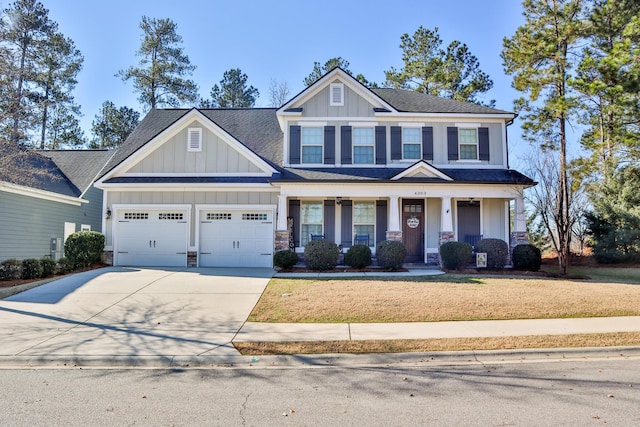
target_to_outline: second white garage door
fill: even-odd
[[[217,209],[215,210],[201,210],[199,216],[200,229],[199,238],[199,266],[204,267],[272,267],[274,240],[274,233],[273,212],[269,210],[225,210]]]

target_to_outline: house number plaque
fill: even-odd
[[[418,227],[420,223],[420,221],[417,217],[413,216],[407,219],[407,223],[408,227],[414,229]]]

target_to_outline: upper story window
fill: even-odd
[[[311,202],[302,202],[300,211],[301,235],[300,244],[304,247],[311,239],[311,235],[322,235],[323,225],[323,204],[319,201],[315,201]]]
[[[459,150],[460,160],[478,160],[478,132],[476,128],[458,128],[459,144]]]
[[[344,83],[330,83],[330,106],[344,106]]]
[[[374,146],[375,148],[374,132],[374,128],[353,128],[352,142],[353,144],[353,164],[374,164]]]
[[[422,153],[421,128],[402,128],[402,147],[403,159],[412,160],[418,160],[422,158]]]
[[[198,152],[202,150],[202,128],[188,128],[188,136],[187,151],[194,152]]]
[[[323,161],[323,127],[303,127],[301,130],[301,163],[314,164],[321,164]]]

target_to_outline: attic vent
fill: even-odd
[[[188,151],[193,152],[197,152],[201,151],[202,147],[202,128],[188,128]]]
[[[330,86],[330,106],[344,106],[344,84],[340,83],[332,83]]]

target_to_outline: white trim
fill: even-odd
[[[132,167],[155,150],[169,139],[184,130],[185,126],[193,120],[197,120],[202,123],[203,127],[215,134],[223,141],[242,154],[259,168],[266,172],[277,173],[277,171],[261,158],[233,136],[220,127],[210,119],[194,108],[188,112],[162,132],[153,138],[128,157],[94,184],[99,189],[103,183],[114,176],[118,176]]]
[[[80,231],[91,231],[91,225],[89,224],[81,224],[80,229]]]
[[[182,191],[186,189],[190,191],[236,191],[240,190],[247,191],[272,192],[278,192],[279,189],[267,183],[263,184],[225,183],[212,183],[208,184],[198,183],[191,184],[185,183],[177,183],[172,185],[160,183],[156,184],[152,183],[137,183],[133,184],[127,183],[104,183],[98,188],[121,191]]]
[[[203,133],[201,127],[189,127],[187,130],[187,152],[201,152],[202,150]],[[194,141],[194,136],[196,137]]]
[[[482,127],[481,124],[482,123],[463,122],[457,122],[456,124],[455,122],[455,126],[459,128],[478,128]]]
[[[271,177],[272,174],[266,173],[250,172],[252,173],[238,172],[204,173],[193,172],[183,173],[163,173],[165,172],[157,173],[131,172],[127,172],[120,175],[120,177],[162,177],[169,178],[192,177]]]
[[[415,128],[418,127],[424,127],[425,125],[425,123],[421,122],[400,122],[399,121],[398,126],[403,127]]]
[[[421,159],[412,166],[408,168],[396,175],[391,178],[391,181],[395,181],[405,177],[411,177],[417,172],[421,170],[425,171],[427,175],[433,175],[438,178],[448,181],[452,181],[454,180],[443,172],[439,170],[432,165]]]
[[[300,120],[299,122],[299,126],[304,127],[324,127],[328,125],[328,121],[308,121]]]
[[[379,121],[354,121],[352,122],[348,122],[348,126],[355,127],[374,127],[379,125]]]
[[[476,119],[480,118],[484,121],[493,121],[493,119],[514,119],[515,115],[512,113],[497,113],[493,114],[489,113],[419,113],[397,112],[374,112],[374,117],[411,117],[427,119],[430,118],[449,118],[453,119],[468,118]]]
[[[90,201],[79,198],[63,195],[57,193],[14,184],[6,182],[0,182],[0,191],[4,191],[9,193],[18,194],[24,196],[51,201],[68,204],[76,206],[80,206],[84,203],[88,203]]]
[[[345,87],[344,83],[330,83],[329,88],[329,106],[344,106],[345,102]]]

